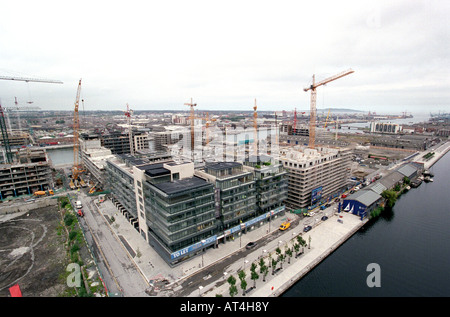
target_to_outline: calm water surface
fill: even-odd
[[[430,296],[436,297],[450,296],[450,183],[450,154],[448,153],[431,168],[434,175],[434,182],[421,184],[418,188],[413,188],[398,199],[391,212],[383,214],[379,219],[370,222],[303,278],[284,293],[282,297],[329,296]],[[366,270],[368,263],[379,263],[381,270],[381,288],[369,288],[365,282],[369,274]]]

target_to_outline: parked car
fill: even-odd
[[[348,196],[346,194],[342,194],[341,198],[346,198]]]
[[[326,216],[324,216],[320,219],[323,221],[327,220],[329,218]]]
[[[250,242],[246,245],[246,249],[250,249],[254,248],[257,244],[256,242]]]
[[[82,209],[78,209],[77,214],[79,217],[83,217],[84,215],[84,211],[83,213]]]
[[[313,228],[311,226],[307,226],[304,228],[304,232],[307,232],[311,230]]]

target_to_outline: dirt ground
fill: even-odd
[[[0,216],[0,297],[10,297],[9,288],[18,283],[24,297],[54,297],[61,296],[66,288],[66,282],[64,276],[66,265],[66,254],[64,243],[66,236],[60,227],[60,216],[57,206],[32,210],[25,213],[19,213],[12,215]],[[5,217],[13,217],[15,218],[5,220]]]

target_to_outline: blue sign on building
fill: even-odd
[[[311,199],[311,204],[313,205],[319,201],[320,201],[322,194],[322,186],[321,186],[317,188],[312,190]]]
[[[184,256],[188,254],[196,251],[201,248],[206,246],[216,241],[217,239],[217,235],[214,235],[200,242],[198,242],[194,244],[184,248],[172,253],[171,255],[171,259],[175,259],[179,257]]]

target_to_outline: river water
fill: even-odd
[[[450,296],[450,247],[450,197],[449,193],[450,183],[450,154],[446,153],[431,169],[434,175],[434,182],[423,183],[417,188],[413,188],[398,199],[391,212],[383,214],[377,220],[372,220],[328,257],[282,295],[284,297],[333,296],[368,297],[372,296],[433,297]],[[372,262],[380,265],[380,287],[368,287],[366,280],[373,270],[367,271],[367,266]]]
[[[67,164],[72,165],[74,161],[73,153],[73,148],[71,147],[69,148],[51,149],[47,149],[46,151],[54,166],[57,167],[60,165],[65,165]]]

